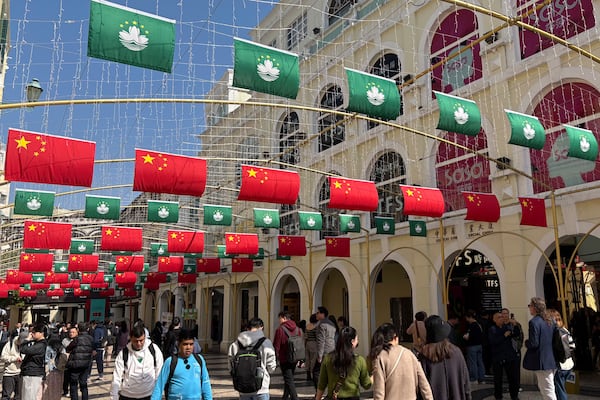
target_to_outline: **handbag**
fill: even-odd
[[[333,389],[331,395],[327,395],[327,399],[336,400],[338,399],[338,395],[345,381],[346,377],[345,375],[341,376],[340,376]]]
[[[60,371],[64,371],[66,368],[67,363],[69,358],[69,354],[67,353],[60,353],[56,364],[56,369],[58,369]]]

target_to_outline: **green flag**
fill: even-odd
[[[55,273],[59,273],[68,272],[68,262],[64,261],[55,261],[53,265],[53,270]]]
[[[195,264],[184,264],[183,271],[183,273],[195,273],[197,272],[197,268]]]
[[[114,274],[116,271],[116,262],[109,262],[106,271],[107,272],[111,274]]]
[[[378,234],[395,235],[395,222],[394,218],[390,217],[384,217],[376,216],[374,218],[377,231],[376,233]]]
[[[400,94],[397,85],[395,81],[387,78],[347,68],[345,68],[348,81],[349,95],[349,100],[347,110],[365,114],[371,117],[387,120],[393,120],[397,118],[400,112],[401,104]]]
[[[80,284],[80,289],[86,291],[90,291],[91,289],[91,284]]]
[[[151,222],[177,223],[179,215],[179,202],[166,201],[148,200],[148,221]]]
[[[277,249],[276,252],[276,260],[291,260],[291,256],[281,256],[279,253],[279,249]]]
[[[234,38],[234,67],[233,86],[293,99],[297,96],[300,81],[299,62],[297,54],[281,50],[238,38]]]
[[[563,125],[568,135],[569,141],[569,150],[567,156],[591,161],[596,161],[598,154],[598,143],[592,131],[568,125]]]
[[[94,250],[94,246],[95,244],[94,240],[78,239],[72,238],[70,250],[70,254],[92,254]]]
[[[152,256],[169,256],[169,252],[167,250],[167,244],[165,243],[151,243],[150,245],[151,249],[150,254]]]
[[[231,255],[226,253],[226,246],[224,245],[217,245],[218,258],[234,258],[235,256],[236,255]]]
[[[52,216],[54,206],[55,194],[54,192],[42,191],[33,191],[18,189],[15,190],[14,210],[14,214],[44,216]]]
[[[253,255],[249,255],[248,258],[255,260],[265,259],[264,250],[264,248],[260,247],[257,253]]]
[[[474,101],[434,91],[436,97],[438,102],[440,113],[437,129],[471,136],[475,136],[481,131],[481,117],[479,109],[477,105]]]
[[[214,205],[204,205],[203,210],[204,218],[204,225],[214,225],[231,226],[232,222],[232,206]]]
[[[192,259],[203,258],[203,253],[185,253],[184,256],[187,259]]]
[[[25,248],[24,251],[26,253],[48,253],[51,251],[48,249],[35,249]]]
[[[545,132],[544,128],[537,117],[519,113],[508,110],[504,110],[509,120],[511,127],[511,136],[508,143],[525,147],[541,150],[545,144]]]
[[[86,195],[86,199],[84,217],[95,219],[118,220],[120,216],[120,198],[114,197]]]
[[[172,68],[175,44],[175,21],[103,0],[92,0],[90,10],[88,45],[88,56],[170,73]]]
[[[143,290],[143,285],[141,284],[134,284],[134,290],[139,291]]]
[[[322,214],[318,212],[312,212],[298,211],[300,224],[300,230],[321,230],[323,222],[322,218]]]
[[[142,274],[138,274],[138,276],[137,281],[141,283],[145,283],[147,280],[147,274],[143,273]]]
[[[262,228],[280,228],[280,222],[279,211],[276,209],[270,209],[254,208],[254,226]]]
[[[129,256],[133,255],[133,251],[112,251],[111,254],[115,256]]]
[[[409,223],[409,228],[410,236],[417,236],[426,237],[427,235],[427,229],[425,221],[415,220],[410,220]]]
[[[146,262],[143,265],[143,272],[150,272],[150,263]]]
[[[359,216],[346,214],[339,214],[340,232],[344,233],[351,232],[360,232],[361,227],[360,220]]]
[[[114,280],[114,275],[110,274],[105,274],[103,280],[106,283],[112,283]]]
[[[45,274],[43,273],[32,273],[32,283],[44,283],[45,278]]]

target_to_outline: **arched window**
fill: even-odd
[[[328,149],[344,141],[345,139],[345,126],[342,122],[345,117],[327,112],[320,112],[318,118],[318,127],[319,131],[318,144],[318,151],[320,152]],[[336,85],[332,85],[325,93],[322,97],[320,103],[320,107],[326,109],[339,110],[343,110],[342,106],[344,101],[341,88]]]
[[[475,14],[469,10],[461,9],[447,16],[442,22],[434,34],[431,46],[431,66],[448,57],[452,57],[444,64],[434,69],[431,78],[433,90],[448,93],[477,80],[482,78],[482,63],[479,43],[471,48],[466,47],[479,37],[478,30],[478,22]]]
[[[320,232],[320,239],[322,239],[326,236],[337,236],[340,234],[339,223],[339,210],[333,209],[327,207],[330,197],[329,179],[325,179],[321,185],[319,196],[319,201],[318,206],[323,218],[323,224],[322,229]]]
[[[436,167],[437,187],[442,191],[446,204],[445,211],[451,211],[461,209],[466,207],[461,191],[491,192],[490,169],[490,163],[486,160],[462,149],[447,143],[441,143],[436,154]],[[482,129],[476,137],[447,132],[444,134],[444,138],[449,141],[482,153],[487,153],[487,138]]]
[[[600,163],[574,158],[567,157],[569,142],[562,124],[566,124],[592,130],[598,141],[600,129],[600,92],[590,85],[583,83],[567,83],[553,89],[535,106],[533,114],[539,118],[546,131],[546,140],[544,148],[540,151],[531,149],[530,154],[533,180],[533,188],[535,193],[549,191],[549,186],[556,189],[600,180]]]
[[[398,56],[392,53],[386,53],[375,62],[371,67],[369,73],[379,76],[394,80],[398,86],[400,84],[401,76],[400,77],[401,67],[400,62]],[[368,121],[367,129],[371,129],[379,125],[377,122]],[[402,102],[401,104],[400,115],[403,115]]]
[[[341,17],[344,15],[351,9],[352,5],[356,3],[356,0],[331,0],[329,4],[328,15],[328,24],[331,25],[337,21]]]
[[[284,163],[295,165],[300,162],[300,154],[298,146],[302,141],[306,139],[306,134],[299,131],[300,127],[298,114],[295,112],[290,112],[284,119],[281,125],[279,139],[279,149],[280,161]],[[284,169],[288,167],[282,164],[281,168]]]
[[[246,137],[239,147],[239,157],[243,159],[259,159],[259,142],[258,137],[250,136]],[[241,184],[241,164],[246,164],[247,162],[246,160],[245,162],[236,164],[236,187],[239,188]]]
[[[407,221],[407,217],[402,214],[402,210],[403,206],[400,185],[406,183],[406,169],[401,155],[393,151],[389,151],[381,155],[375,162],[370,173],[369,180],[375,182],[378,192],[379,200],[379,204],[377,212],[371,214],[371,227],[375,227],[375,222],[374,218],[377,214],[379,216],[394,217],[395,222]]]

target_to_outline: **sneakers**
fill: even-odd
[[[102,376],[98,376],[96,379],[96,381],[104,381],[104,377]]]

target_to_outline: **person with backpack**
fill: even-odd
[[[239,392],[240,399],[251,400],[269,400],[270,375],[275,371],[277,365],[275,351],[272,343],[269,339],[265,337],[263,330],[264,326],[263,321],[259,318],[252,318],[248,324],[248,330],[240,333],[237,339],[229,347],[228,354],[230,371],[235,389]]]
[[[94,348],[94,353],[93,355],[95,359],[98,373],[98,376],[96,380],[103,381],[104,379],[104,350],[107,342],[108,336],[106,327],[101,323],[96,322],[98,321],[92,321],[91,323]]]
[[[573,354],[575,349],[575,343],[569,331],[564,326],[561,315],[557,310],[553,309],[547,310],[555,322],[561,338],[561,344],[563,348],[564,354],[565,352],[564,361],[558,360],[558,368],[555,374],[554,379],[555,391],[557,400],[567,400],[567,395],[565,383],[567,378],[574,366]]]
[[[181,328],[181,321],[179,317],[174,317],[171,325],[167,333],[164,341],[163,352],[165,359],[173,355],[177,354],[179,350],[178,347],[177,338],[180,332]]]
[[[290,312],[282,311],[278,315],[280,325],[275,332],[274,341],[274,346],[276,355],[284,380],[284,390],[282,400],[297,400],[298,396],[294,381],[294,374],[297,361],[304,358],[304,354],[300,357],[296,356],[295,351],[291,351],[290,339],[293,347],[294,342],[302,342],[303,348],[302,332],[291,318]],[[300,340],[292,339],[299,336]]]
[[[0,358],[4,364],[4,372],[2,378],[2,400],[9,400],[14,392],[14,399],[20,399],[20,368],[22,360],[19,348],[22,342],[24,342],[29,336],[28,332],[22,332],[18,335],[11,338],[2,350]]]
[[[163,357],[159,347],[146,338],[145,330],[143,325],[134,325],[130,334],[130,343],[124,348],[120,352],[115,359],[115,364],[111,389],[111,400],[150,400],[154,386],[163,366]]]
[[[166,400],[212,400],[212,391],[210,379],[204,358],[201,355],[193,353],[194,338],[192,332],[186,329],[180,329],[178,339],[179,353],[166,359],[157,380],[152,393],[151,400],[161,400],[164,391]]]
[[[317,351],[317,358],[312,371],[313,383],[316,390],[320,373],[321,365],[324,355],[329,353],[335,349],[337,330],[337,325],[329,319],[329,312],[327,308],[323,306],[318,306],[316,315],[318,322],[316,327]]]
[[[116,342],[118,330],[117,328],[109,318],[105,322],[106,331],[107,335],[107,339],[104,354],[104,362],[106,368],[109,364],[111,362],[112,356]]]

